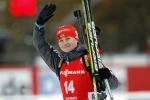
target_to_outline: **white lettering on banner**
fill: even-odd
[[[2,87],[0,91],[1,91],[1,95],[12,95],[21,94],[22,95],[30,93],[28,92],[31,91],[32,91],[31,88],[30,84],[26,83],[27,82],[23,83],[18,83],[20,84],[17,83],[15,78],[9,78],[8,81],[5,82]]]
[[[66,69],[65,71],[60,71],[60,75],[64,75],[66,77],[69,75],[78,75],[76,74],[81,75],[85,74],[85,71],[83,70],[70,70]]]
[[[17,69],[18,68],[10,69],[12,68],[8,69],[9,68],[5,69],[0,69],[0,76],[3,76],[1,77],[0,78],[0,96],[3,96],[8,95],[6,96],[13,95],[24,95],[31,94],[29,95],[33,94],[32,85],[33,87],[32,78],[32,70],[28,69],[21,68]]]

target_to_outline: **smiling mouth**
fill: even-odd
[[[64,46],[63,47],[63,48],[67,48],[71,46],[69,44]]]
[[[71,46],[64,46],[64,48],[69,48]]]

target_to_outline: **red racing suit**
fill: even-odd
[[[90,93],[94,91],[93,83],[89,73],[86,69],[84,65],[81,57],[76,59],[72,61],[71,61],[68,63],[63,63],[60,70],[60,83],[64,99],[65,100],[88,100],[88,93]]]

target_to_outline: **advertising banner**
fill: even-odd
[[[10,0],[10,12],[12,16],[34,16],[36,14],[37,10],[37,0]]]

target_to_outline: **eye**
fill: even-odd
[[[69,40],[70,38],[71,37],[66,37],[66,40]]]
[[[60,41],[59,39],[59,42],[63,42],[62,38]]]

